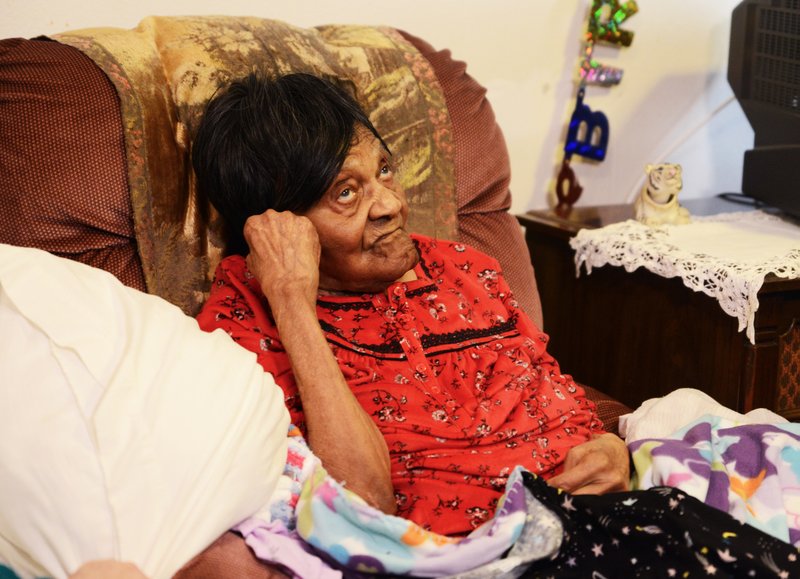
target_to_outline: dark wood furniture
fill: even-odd
[[[576,277],[574,254],[568,242],[581,228],[602,226],[633,217],[632,205],[574,207],[568,216],[560,217],[550,210],[532,211],[517,217],[526,230],[526,239],[534,262],[544,315],[544,330],[551,336],[550,349],[564,370],[580,382],[590,384],[634,408],[648,398],[662,396],[679,387],[699,388],[727,407],[743,412],[759,407],[769,408],[792,420],[800,419],[800,312],[800,280],[786,280],[768,275],[759,294],[759,308],[755,319],[756,343],[751,345],[735,318],[724,313],[715,299],[687,288],[680,278],[665,279],[642,268],[630,273],[623,268],[607,265]],[[717,212],[706,207],[707,214]]]

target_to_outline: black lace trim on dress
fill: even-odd
[[[483,339],[506,333],[516,329],[517,321],[517,316],[515,315],[505,322],[494,325],[487,328],[458,330],[458,331],[440,334],[428,334],[421,336],[420,340],[424,349],[448,345],[459,345],[465,342]],[[341,346],[357,352],[367,354],[371,353],[380,354],[403,354],[403,348],[399,341],[395,340],[382,344],[366,344],[348,340],[343,336],[338,328],[320,319],[320,325],[323,331],[338,338],[337,343]],[[344,342],[339,344],[338,340]]]
[[[345,311],[372,310],[373,306],[371,301],[339,302],[326,301],[318,299],[317,305],[330,311]],[[405,297],[410,298],[421,296],[427,293],[436,291],[437,287],[435,283],[431,283],[407,292]]]
[[[477,339],[489,337],[516,329],[517,316],[515,315],[505,322],[481,329],[465,329],[443,334],[429,334],[421,336],[421,343],[425,349],[432,347],[461,343]]]
[[[423,253],[421,252],[418,240],[412,239],[418,254],[419,258],[419,264],[424,273],[426,277],[431,277],[430,272],[427,266],[423,257]]]
[[[437,287],[435,283],[430,284],[426,285],[411,291],[406,292],[406,297],[410,298],[413,297],[417,297],[431,292],[436,291]]]
[[[370,310],[374,308],[370,301],[346,302],[341,303],[337,302],[331,302],[317,299],[317,305],[330,311],[343,311],[366,310]]]
[[[343,346],[355,351],[363,353],[367,353],[367,351],[384,354],[402,354],[403,350],[400,342],[395,340],[384,344],[364,344],[349,340],[342,336],[340,329],[320,319],[319,323],[324,332],[335,336],[343,341]]]

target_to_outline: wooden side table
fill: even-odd
[[[663,278],[642,268],[630,273],[623,268],[607,265],[576,277],[574,254],[568,240],[584,227],[599,227],[633,217],[632,204],[574,208],[567,218],[559,217],[549,210],[531,211],[517,218],[523,226],[535,269],[544,315],[544,330],[551,336],[550,349],[564,372],[572,374],[575,379],[607,393],[634,408],[648,398],[662,396],[677,388],[688,387],[702,390],[727,407],[744,413],[756,407],[767,407],[794,421],[800,418],[800,280],[786,280],[768,275],[758,295],[760,305],[755,318],[755,345],[750,343],[735,318],[724,313],[715,299],[686,287],[680,278]]]

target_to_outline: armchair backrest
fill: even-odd
[[[108,269],[127,284],[160,295],[194,315],[204,298],[224,247],[221,224],[214,210],[195,194],[190,159],[191,139],[208,98],[226,81],[257,69],[276,73],[302,71],[348,79],[363,107],[397,158],[400,178],[410,198],[410,229],[432,236],[465,241],[498,258],[518,299],[538,323],[542,317],[532,267],[520,228],[508,211],[510,204],[508,154],[483,88],[466,74],[465,65],[409,34],[391,28],[337,25],[301,29],[276,20],[234,17],[149,17],[133,30],[102,28],[64,33],[45,40],[0,40],[0,242],[39,247]]]

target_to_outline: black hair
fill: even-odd
[[[245,255],[249,250],[243,236],[244,224],[248,217],[262,213],[267,210],[304,212],[320,200],[337,175],[356,137],[357,127],[364,126],[389,150],[359,104],[344,88],[333,82],[310,74],[298,73],[275,77],[252,73],[241,79],[236,80],[214,95],[207,105],[192,146],[192,160],[199,195],[209,200],[225,221],[227,240],[226,252]]]

